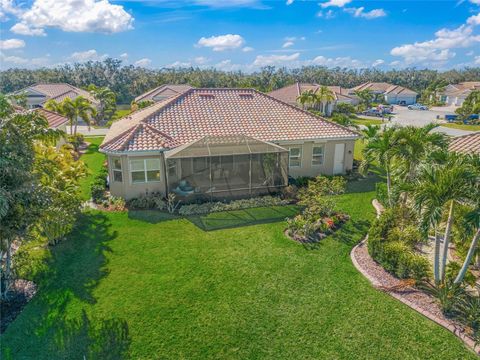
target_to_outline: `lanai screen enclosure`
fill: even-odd
[[[276,192],[288,184],[288,151],[280,146],[242,135],[232,136],[208,136],[166,152],[167,180],[168,190],[187,200],[211,198],[238,197]]]

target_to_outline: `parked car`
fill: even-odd
[[[379,110],[376,108],[370,108],[372,109],[367,109],[367,110],[362,112],[361,115],[370,116],[379,117],[383,117],[383,112]]]
[[[448,122],[454,122],[459,120],[459,116],[455,114],[449,114],[445,115],[445,120]],[[473,114],[463,121],[464,124],[468,124],[472,122],[472,120],[478,120],[479,118],[479,114]]]
[[[409,105],[408,108],[410,110],[428,110],[428,107],[424,105],[420,104],[412,104],[414,105]]]
[[[392,114],[394,109],[393,106],[394,105],[380,105],[376,108],[384,114]]]

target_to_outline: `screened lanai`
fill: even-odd
[[[166,152],[167,181],[168,191],[186,199],[236,197],[275,192],[288,183],[288,151],[280,146],[243,135],[235,135],[233,136],[208,136]]]

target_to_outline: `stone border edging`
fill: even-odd
[[[448,330],[458,337],[460,339],[471,349],[478,355],[480,355],[480,349],[476,351],[475,341],[467,335],[463,333],[456,327],[452,324],[421,308],[412,302],[404,298],[399,294],[389,291],[383,291],[419,313],[434,322]],[[365,271],[360,265],[355,256],[356,249],[365,244],[368,239],[368,233],[365,238],[351,250],[350,255],[353,264],[358,271],[366,278],[370,281],[375,289],[380,290],[381,284],[372,276]],[[377,212],[377,217],[383,212],[384,208],[375,198],[372,203]]]

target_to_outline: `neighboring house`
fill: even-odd
[[[67,97],[72,99],[72,100],[79,96],[82,96],[86,98],[96,107],[98,107],[99,103],[88,91],[81,89],[65,83],[38,83],[25,88],[14,93],[17,94],[25,94],[28,108],[38,108],[43,107],[46,102],[51,99],[61,103]]]
[[[135,98],[135,102],[148,101],[158,102],[180,94],[192,88],[190,85],[184,84],[177,85],[171,84],[164,84],[145,93]]]
[[[113,195],[130,199],[149,192],[174,193],[182,199],[191,200],[198,198],[222,198],[245,196],[279,190],[288,183],[288,177],[342,174],[352,169],[354,144],[359,135],[351,130],[252,89],[199,89],[193,88],[172,98],[164,100],[137,111],[113,124],[99,149],[107,155],[109,167],[110,190]]]
[[[50,128],[60,130],[67,134],[67,130],[66,126],[67,126],[69,119],[55,112],[50,111],[42,108],[39,108],[34,110],[44,116],[48,122]],[[58,148],[66,143],[65,138],[63,137],[57,141],[56,147]]]
[[[452,139],[449,145],[449,150],[454,152],[458,152],[468,154],[476,154],[480,155],[480,132],[477,132],[470,134],[456,137]]]
[[[437,95],[440,101],[444,102],[448,106],[461,106],[467,97],[472,91],[476,90],[480,90],[480,82],[463,82],[456,84],[450,84],[446,86],[443,92],[441,92]]]
[[[297,83],[275,90],[269,93],[270,96],[294,106],[301,107],[301,104],[298,103],[297,99],[304,91],[312,90],[316,93],[321,86],[317,84],[303,83],[298,83]],[[348,95],[348,90],[339,86],[327,86],[328,89],[331,90],[335,97],[334,102],[325,102],[315,105],[314,108],[319,111],[328,116],[330,116],[338,103],[346,103],[354,105],[358,103],[357,99]]]
[[[355,91],[368,90],[372,92],[376,97],[377,101],[384,101],[389,104],[394,105],[408,105],[415,104],[418,94],[414,91],[399,85],[395,85],[383,82],[368,82],[357,86],[349,90],[348,95],[355,97]]]

